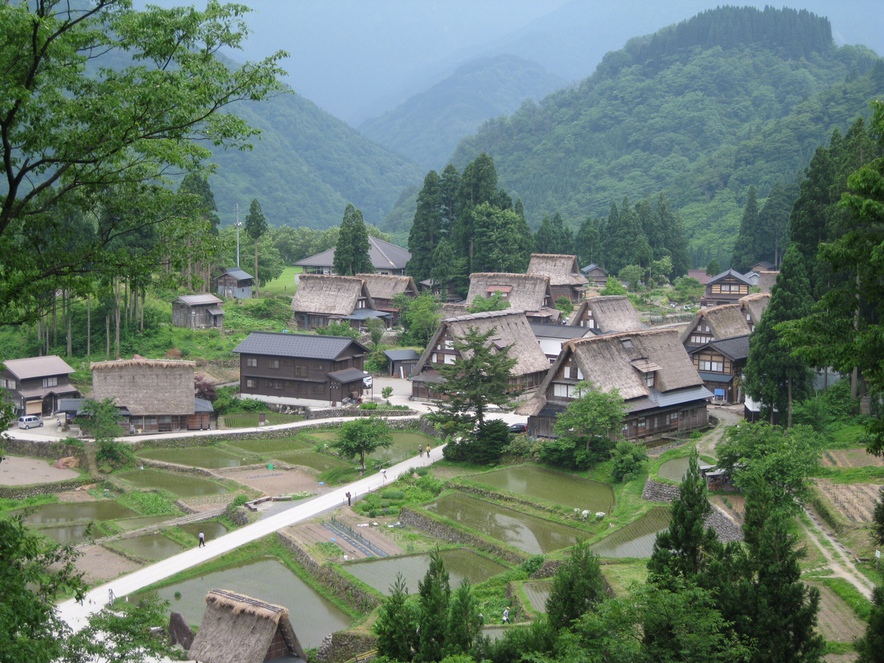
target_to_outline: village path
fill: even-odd
[[[87,593],[81,604],[71,599],[58,605],[58,615],[76,631],[86,626],[89,615],[101,610],[108,601],[111,590],[116,598],[124,597],[180,572],[193,567],[288,526],[298,523],[345,504],[348,491],[354,497],[376,490],[384,485],[384,477],[377,473],[341,487],[321,496],[296,504],[284,511],[210,541],[202,548],[197,547],[94,588]],[[431,459],[424,456],[413,457],[387,469],[387,481],[393,482],[401,475],[419,467],[425,467],[442,458],[443,444],[433,449]]]

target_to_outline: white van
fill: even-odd
[[[21,429],[28,429],[36,427],[42,427],[44,424],[42,420],[39,416],[35,415],[28,415],[19,417],[18,422],[18,427]]]

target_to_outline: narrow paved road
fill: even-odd
[[[108,602],[110,589],[118,599],[126,596],[173,575],[293,524],[298,523],[340,506],[347,501],[346,495],[348,491],[357,496],[376,490],[384,485],[383,476],[379,473],[371,475],[321,496],[294,505],[285,511],[210,541],[205,547],[192,549],[99,586],[89,591],[82,603],[78,603],[72,599],[59,604],[59,615],[76,631],[86,626],[88,616],[99,611]],[[442,458],[443,444],[432,449],[432,458],[413,457],[387,469],[387,481],[392,482],[411,469],[426,466]]]

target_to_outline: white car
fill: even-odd
[[[44,424],[43,420],[37,415],[28,415],[19,417],[18,422],[18,427],[21,429],[28,429],[36,427],[42,427]]]

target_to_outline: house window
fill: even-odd
[[[655,372],[650,372],[645,374],[645,382],[647,387],[653,388],[655,384]]]
[[[257,358],[253,357],[250,357],[246,359],[246,366],[249,367],[257,367],[258,363]]]
[[[280,365],[280,363],[279,359],[273,359],[269,360],[269,368],[274,369],[279,369]]]
[[[249,388],[255,388],[256,386],[256,380],[254,379],[246,379],[246,387]]]
[[[52,387],[57,386],[58,382],[58,377],[47,377],[42,379],[42,387]]]
[[[722,361],[713,361],[709,359],[701,359],[699,363],[701,371],[714,372],[724,372],[724,365]]]
[[[712,341],[712,337],[708,335],[702,334],[692,334],[690,338],[690,342],[696,344],[703,344],[708,343]]]
[[[444,342],[444,349],[449,350],[453,350],[454,348],[454,343],[452,339],[445,339]]]
[[[296,365],[294,368],[294,377],[307,377],[308,372],[306,366],[300,365]]]
[[[566,365],[563,370],[563,376],[566,380],[571,378],[571,367],[567,365]]]
[[[13,379],[6,379],[0,378],[0,387],[11,389],[16,389],[16,381]]]
[[[579,380],[583,380],[584,378],[582,371],[578,366],[577,371],[577,379]]]
[[[444,355],[444,363],[448,365],[452,365],[456,363],[456,356],[452,354],[448,354]]]
[[[679,417],[679,416],[678,412],[674,412],[670,414],[670,421],[673,422],[677,422]]]
[[[366,308],[366,304],[365,300],[361,299],[360,299],[357,304],[357,308],[360,309],[364,309]]]
[[[646,428],[646,422],[645,418],[639,418],[637,422],[637,427],[641,429]]]
[[[562,398],[572,398],[574,394],[574,388],[572,385],[555,383],[553,385],[553,393],[555,397]]]

